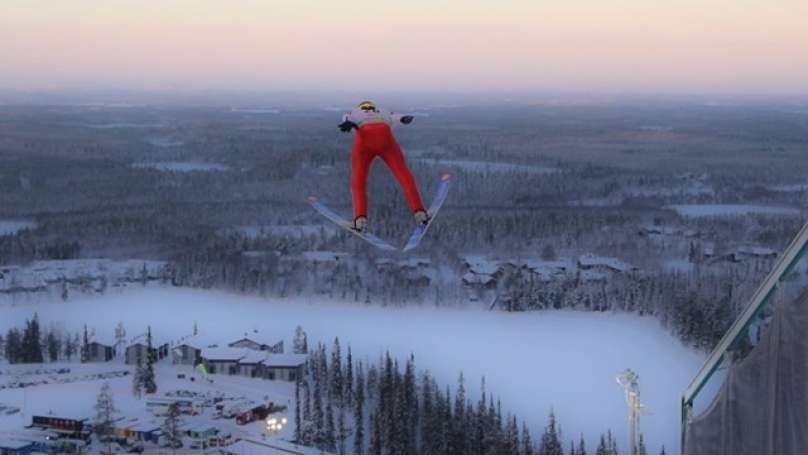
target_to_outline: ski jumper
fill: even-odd
[[[351,154],[352,169],[351,178],[351,189],[353,198],[354,218],[367,217],[367,180],[372,162],[378,155],[390,169],[402,188],[408,204],[409,208],[413,213],[424,210],[423,202],[419,193],[415,179],[407,166],[401,149],[392,133],[392,124],[400,121],[402,116],[382,109],[369,111],[362,110],[357,108],[344,116],[342,121],[350,121],[359,126],[355,134]]]

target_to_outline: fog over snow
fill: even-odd
[[[560,311],[513,313],[452,309],[414,308],[397,309],[291,299],[270,300],[218,292],[170,288],[147,288],[114,294],[45,303],[3,304],[0,330],[5,331],[11,325],[19,326],[36,311],[44,327],[53,323],[76,332],[87,322],[99,341],[111,341],[116,322],[123,321],[130,338],[151,325],[156,338],[174,340],[191,333],[196,321],[201,334],[226,343],[256,329],[265,336],[284,338],[290,348],[294,328],[300,324],[308,332],[310,344],[322,341],[330,344],[337,335],[344,346],[350,345],[357,360],[368,359],[375,362],[386,349],[401,359],[413,352],[419,369],[429,369],[441,383],[455,386],[459,371],[465,372],[470,399],[478,401],[480,378],[485,375],[488,388],[501,398],[503,410],[513,412],[530,425],[534,438],[542,430],[551,406],[560,420],[566,441],[583,433],[590,448],[594,448],[599,435],[611,428],[624,450],[627,436],[627,410],[623,394],[615,380],[616,374],[629,366],[640,375],[642,396],[652,414],[644,417],[641,426],[651,453],[658,453],[662,443],[670,453],[678,453],[680,394],[700,366],[705,356],[684,346],[662,328],[655,318],[624,314]]]

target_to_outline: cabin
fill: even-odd
[[[583,270],[598,272],[621,273],[626,273],[639,270],[639,269],[616,258],[608,257],[601,257],[587,254],[579,257],[578,262],[578,267]]]
[[[207,348],[202,350],[201,357],[207,369],[210,374],[223,374],[234,375],[239,374],[239,361],[247,356],[248,350],[241,348]]]
[[[202,356],[201,354],[203,349],[217,347],[217,345],[204,339],[198,335],[194,335],[180,340],[176,346],[171,350],[172,358],[172,363],[176,365],[186,365],[195,366],[202,362]]]
[[[140,363],[145,363],[147,358],[147,346],[145,341],[139,341],[129,345],[125,350],[125,363],[128,365],[136,365]],[[169,347],[168,343],[153,343],[152,352],[154,356],[154,362],[159,361],[167,357],[169,353]]]
[[[134,419],[128,422],[117,424],[115,428],[115,435],[120,438],[133,441],[157,443],[161,432],[161,426],[159,422],[141,421],[137,419]]]
[[[260,340],[254,337],[247,337],[245,334],[245,337],[231,343],[227,345],[232,348],[245,348],[260,351],[266,351],[278,354],[283,353],[284,349],[284,344],[283,340]]]
[[[294,382],[303,375],[303,367],[306,361],[307,356],[303,354],[277,354],[275,355],[269,355],[266,359],[261,362],[262,368],[262,375],[264,379]]]
[[[239,374],[243,376],[255,378],[256,377],[261,377],[263,367],[262,363],[270,354],[266,351],[261,351],[249,350],[245,356],[239,360]]]
[[[91,433],[89,429],[92,419],[90,417],[80,416],[56,415],[50,414],[48,415],[36,415],[32,416],[31,427],[52,431],[57,433],[62,437],[72,439],[81,439],[85,440],[89,439]]]
[[[115,357],[115,350],[113,346],[94,341],[87,344],[85,356],[85,362],[107,362],[113,360]]]

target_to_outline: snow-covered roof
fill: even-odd
[[[777,252],[772,249],[764,247],[746,246],[742,246],[737,249],[737,252],[742,254],[754,256],[776,256]]]
[[[481,256],[467,256],[465,260],[470,272],[477,274],[491,275],[498,272],[500,268],[499,262],[487,259]]]
[[[256,364],[260,363],[266,359],[269,354],[267,351],[260,351],[248,349],[245,356],[239,360],[239,363],[244,364]]]
[[[307,251],[300,254],[305,260],[313,262],[341,262],[349,258],[351,256],[349,254],[344,252],[322,251]]]
[[[187,345],[196,349],[200,349],[215,347],[218,343],[214,340],[209,337],[198,334],[181,338],[174,343],[175,347]]]
[[[490,275],[486,274],[479,274],[468,272],[462,278],[465,283],[470,284],[475,284],[486,285],[496,280]]]
[[[16,440],[4,439],[0,439],[0,448],[8,450],[18,450],[26,448],[31,446],[33,444],[30,442]]]
[[[201,357],[210,361],[237,361],[245,357],[250,350],[243,348],[218,347],[216,348],[206,348],[202,350]]]
[[[260,345],[270,346],[274,346],[283,340],[279,338],[271,338],[262,333],[251,333],[245,334],[241,337],[229,343],[230,346],[241,341],[250,341]]]
[[[622,272],[628,272],[626,271],[636,270],[636,267],[630,265],[616,258],[610,257],[603,257],[587,254],[579,257],[578,261],[579,267],[584,268],[601,267],[605,267]]]
[[[574,264],[569,259],[561,258],[553,261],[548,261],[537,259],[529,259],[520,261],[519,264],[536,273],[548,273],[550,274],[565,271],[574,268]]]
[[[308,356],[304,354],[269,354],[267,358],[262,361],[262,364],[269,367],[297,367],[304,364]]]

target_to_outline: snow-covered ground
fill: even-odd
[[[33,229],[37,227],[36,223],[31,221],[25,220],[0,220],[0,236],[5,235],[11,235],[25,229]]]
[[[210,163],[186,162],[145,162],[132,164],[132,167],[139,168],[152,168],[160,171],[175,172],[195,172],[218,171],[224,171],[228,170],[228,167],[220,164]]]
[[[665,207],[675,211],[682,216],[691,217],[706,217],[729,216],[754,215],[800,215],[800,210],[796,208],[790,207],[755,205],[731,204],[693,204],[691,205],[672,205]]]
[[[94,406],[98,392],[105,381],[110,384],[117,413],[115,418],[122,418],[121,425],[127,422],[151,423],[158,427],[162,424],[163,418],[152,414],[147,408],[147,401],[152,396],[135,397],[132,392],[132,367],[124,365],[119,361],[86,364],[68,363],[53,364],[40,367],[29,365],[8,365],[0,362],[0,386],[19,381],[48,383],[21,388],[0,388],[0,407],[21,410],[10,415],[0,411],[0,436],[14,438],[30,434],[23,427],[30,424],[32,415],[53,415],[71,418],[95,418]],[[162,362],[157,365],[155,373],[159,388],[157,396],[180,391],[188,391],[209,397],[218,396],[226,398],[225,403],[244,403],[244,409],[269,401],[289,409],[272,416],[293,421],[294,387],[293,383],[278,381],[269,381],[236,376],[212,376],[213,382],[204,381],[191,366],[175,366]],[[182,416],[183,424],[188,427],[209,425],[214,426],[236,438],[251,438],[260,439],[265,432],[264,424],[258,421],[242,426],[235,423],[233,419],[216,419],[213,407],[202,408],[199,416]],[[272,437],[291,438],[293,428],[288,426]],[[37,369],[48,370],[47,374],[35,374]],[[60,369],[69,369],[70,373],[55,373]]]
[[[526,165],[508,163],[462,160],[448,160],[420,159],[416,160],[431,165],[458,169],[462,169],[469,172],[490,173],[519,172],[541,174],[548,174],[560,172],[560,169],[551,167]]]
[[[642,428],[653,454],[664,444],[669,453],[678,453],[680,394],[703,361],[704,356],[686,347],[663,330],[655,319],[631,315],[556,311],[551,312],[509,313],[423,308],[390,309],[323,302],[284,300],[276,301],[217,292],[167,288],[146,288],[113,295],[90,297],[65,302],[41,303],[1,307],[0,331],[11,325],[19,326],[36,311],[45,327],[54,321],[75,332],[86,323],[100,336],[110,338],[118,321],[123,321],[130,334],[142,331],[148,323],[158,337],[176,338],[191,332],[195,322],[203,335],[227,341],[254,329],[290,340],[295,326],[302,324],[312,342],[321,341],[329,343],[338,335],[344,345],[350,344],[356,356],[376,360],[386,349],[401,358],[413,352],[419,369],[428,369],[441,381],[454,386],[460,369],[464,371],[472,399],[478,397],[480,377],[485,376],[488,387],[502,399],[503,408],[526,420],[535,434],[542,430],[551,406],[558,415],[566,438],[576,438],[583,432],[592,448],[597,437],[609,428],[616,433],[625,448],[626,432],[626,404],[614,376],[628,367],[640,374],[643,399],[653,414],[643,417]]]
[[[240,234],[251,239],[260,238],[269,236],[284,237],[294,239],[298,239],[310,236],[316,236],[324,233],[329,237],[334,235],[338,232],[336,228],[328,225],[301,224],[299,225],[273,225],[241,226],[225,229],[222,232],[226,234],[233,232]]]

